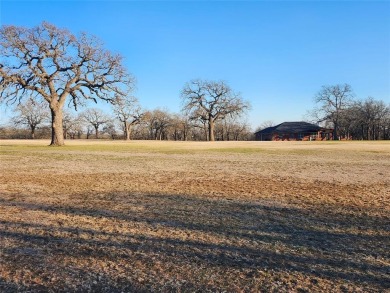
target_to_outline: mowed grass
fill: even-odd
[[[3,141],[0,147],[0,292],[261,292],[387,292],[390,287],[390,142],[219,142],[97,141],[67,141],[64,147],[48,147],[49,141]]]

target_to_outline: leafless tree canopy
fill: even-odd
[[[336,139],[339,135],[339,125],[341,117],[342,112],[350,105],[353,97],[353,94],[351,86],[347,84],[338,84],[331,86],[323,86],[321,90],[317,93],[315,97],[315,101],[319,106],[319,108],[315,109],[314,114],[318,119],[320,121],[325,121],[327,120],[333,122],[334,132],[334,136]]]
[[[367,99],[356,102],[343,113],[340,125],[343,132],[347,135],[349,135],[356,139],[372,140],[385,139],[390,139],[390,105],[387,106],[383,101],[376,100],[369,96]]]
[[[158,140],[162,140],[170,138],[168,134],[169,132],[169,128],[173,122],[171,115],[168,110],[156,109],[154,110],[145,112],[143,118],[143,122],[148,129],[148,133],[149,139]]]
[[[245,121],[241,121],[241,119],[237,119],[237,117],[229,117],[229,116],[223,119],[222,119],[216,123],[215,129],[216,135],[216,140],[226,141],[230,141],[235,140],[235,141],[242,140],[247,140],[252,137],[250,129],[248,125]]]
[[[0,61],[0,100],[10,104],[28,96],[42,97],[48,102],[52,115],[52,145],[63,145],[62,120],[62,109],[67,100],[76,108],[85,99],[101,99],[111,102],[116,94],[123,95],[132,87],[134,80],[122,65],[122,56],[112,54],[103,48],[99,40],[84,33],[77,38],[67,30],[58,28],[44,21],[41,25],[31,28],[3,25],[0,30],[0,53],[2,57]]]
[[[76,116],[72,114],[72,113],[68,111],[64,111],[63,119],[63,123],[64,139],[69,138],[73,139],[77,138],[81,138],[85,124],[87,123],[83,118],[81,115]]]
[[[107,116],[104,112],[99,109],[94,108],[90,108],[85,111],[80,115],[84,121],[90,124],[94,127],[95,131],[95,138],[99,138],[99,127],[109,122],[110,122],[110,117]]]
[[[203,80],[192,80],[185,85],[181,94],[184,106],[183,105],[183,110],[187,113],[194,119],[199,119],[208,122],[209,138],[210,141],[215,140],[214,131],[215,121],[223,119],[229,115],[238,115],[250,108],[249,103],[243,100],[240,94],[234,93],[230,87],[225,82],[219,81],[220,82]]]
[[[35,137],[35,131],[38,126],[48,122],[48,119],[50,115],[45,103],[43,101],[35,100],[30,97],[24,103],[20,103],[16,106],[12,120],[16,125],[23,125],[27,126],[30,130],[31,138],[34,139]]]
[[[130,139],[132,125],[133,126],[140,123],[144,115],[142,112],[138,99],[134,97],[129,95],[125,96],[120,96],[118,95],[115,99],[113,103],[113,110],[115,115],[122,124],[126,140]]]

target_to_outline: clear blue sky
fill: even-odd
[[[313,97],[325,84],[350,83],[357,97],[362,99],[370,96],[390,103],[390,1],[141,1],[36,1],[0,0],[0,23],[31,27],[47,21],[76,33],[84,31],[99,37],[108,49],[124,56],[127,68],[137,79],[137,89],[135,93],[144,108],[166,108],[173,112],[179,112],[181,107],[180,92],[185,82],[195,78],[224,80],[253,105],[248,117],[248,122],[254,128],[266,120],[277,122],[301,120],[306,112],[314,106]]]

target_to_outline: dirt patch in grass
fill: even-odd
[[[43,141],[29,142],[0,141],[0,291],[57,292],[154,292],[271,292],[383,292],[390,288],[390,180],[387,174],[390,167],[390,143],[346,143],[265,143],[251,142],[243,143],[101,142],[76,141],[63,148],[48,148]]]

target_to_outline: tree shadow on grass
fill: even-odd
[[[384,264],[389,261],[389,217],[364,214],[350,214],[335,213],[325,208],[313,211],[297,208],[280,206],[269,201],[212,200],[185,196],[136,195],[116,196],[108,194],[101,197],[110,201],[95,201],[90,196],[78,194],[78,198],[88,197],[90,201],[67,206],[0,200],[0,207],[5,208],[15,206],[25,211],[45,212],[69,217],[87,216],[97,221],[103,220],[121,221],[132,226],[140,223],[145,230],[112,232],[84,227],[82,223],[71,226],[63,226],[54,223],[46,224],[19,222],[0,218],[0,239],[18,241],[19,246],[0,248],[1,255],[7,260],[21,266],[28,260],[30,265],[39,263],[45,253],[62,258],[68,256],[120,263],[133,262],[151,263],[151,271],[154,262],[160,261],[180,272],[180,267],[189,264],[194,270],[206,267],[216,271],[223,269],[238,271],[244,269],[248,272],[268,271],[296,273],[329,280],[339,280],[360,287],[386,291],[390,286],[390,270]],[[102,275],[98,283],[107,285],[101,290],[153,291],[153,280],[145,281],[133,269],[130,276],[116,278],[115,273]],[[196,283],[196,276],[187,276],[184,269],[181,278],[187,279],[186,288],[192,290],[205,286],[202,282]],[[87,277],[84,283],[93,286],[96,272],[89,275],[84,272]],[[177,237],[174,232],[189,233],[189,238]],[[71,289],[58,281],[45,288],[60,286]],[[52,266],[46,263],[41,269],[43,274]],[[67,268],[65,263],[54,264],[63,268],[65,275]],[[77,283],[77,277],[70,272],[66,274]],[[209,238],[196,239],[191,233]],[[156,283],[168,281],[161,276],[161,280],[155,279]],[[246,282],[254,277],[248,274]],[[158,230],[159,234],[149,233]]]
[[[0,277],[0,292],[15,292],[23,290],[23,289],[26,290],[27,288],[22,287],[17,284],[13,282],[10,282],[6,280],[5,279]]]

